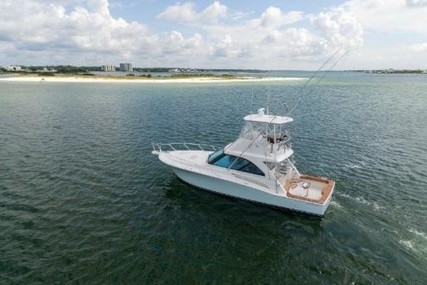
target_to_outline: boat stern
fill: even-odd
[[[301,175],[295,179],[289,179],[284,182],[283,187],[285,191],[287,197],[291,198],[300,202],[308,208],[312,210],[306,211],[320,216],[323,216],[327,209],[332,198],[335,186],[335,181],[322,177],[318,177],[306,175]]]

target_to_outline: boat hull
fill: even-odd
[[[283,209],[307,213],[309,214],[323,217],[331,199],[332,195],[322,204],[314,203],[291,198],[281,195],[277,195],[256,189],[252,188],[252,187],[200,173],[185,170],[180,168],[172,167],[175,174],[182,180],[196,187],[219,194],[241,199],[270,206]]]

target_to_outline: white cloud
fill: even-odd
[[[239,52],[234,46],[232,37],[228,34],[226,34],[217,45],[216,44],[215,50],[213,55],[219,57],[232,58],[236,57]]]
[[[352,13],[361,23],[366,30],[375,32],[400,33],[417,33],[427,35],[427,30],[423,24],[425,21],[427,13],[427,0],[368,0],[350,0],[343,4],[341,7]]]
[[[337,8],[327,12],[321,12],[320,14],[311,17],[311,21],[320,32],[324,39],[326,39],[332,48],[343,47],[347,47],[352,48],[361,46],[363,42],[363,28],[356,18],[350,13],[341,8]]]
[[[77,61],[80,53],[85,53],[89,57],[97,57],[101,54],[108,55],[120,54],[125,58],[129,57],[136,51],[138,44],[144,43],[149,44],[150,40],[145,26],[136,22],[128,22],[121,18],[114,18],[109,11],[109,4],[107,0],[96,0],[86,1],[84,5],[79,1],[60,1],[54,4],[47,5],[42,1],[34,1],[16,2],[8,8],[8,14],[4,13],[0,19],[0,38],[12,42],[16,50],[16,54],[22,57],[26,54],[31,58],[37,53],[53,58],[67,49],[71,61]],[[73,9],[67,12],[66,5],[74,5]]]
[[[199,17],[204,21],[210,23],[216,23],[219,19],[224,18],[226,17],[227,13],[227,7],[221,4],[217,1],[214,2],[214,3],[209,6],[204,10],[202,12]]]
[[[122,60],[132,61],[135,66],[175,66],[180,65],[198,67],[299,68],[310,64],[315,65],[340,47],[359,47],[371,40],[350,58],[354,67],[363,68],[361,64],[378,68],[374,64],[390,67],[399,62],[426,65],[427,31],[423,25],[427,11],[427,0],[349,0],[338,6],[326,8],[316,13],[308,14],[301,11],[284,10],[267,4],[262,11],[233,10],[216,0],[205,6],[196,6],[195,2],[185,2],[167,7],[157,15],[156,31],[150,30],[151,26],[140,22],[127,20],[113,15],[108,0],[59,0],[55,1],[33,0],[20,1],[4,0],[6,9],[0,15],[0,64],[63,64],[94,64],[117,63]],[[161,25],[165,20],[181,23],[170,30]],[[399,41],[401,34],[405,35],[406,42]]]
[[[191,2],[187,2],[183,4],[177,4],[167,7],[164,11],[157,15],[157,19],[162,19],[172,21],[188,23],[194,22],[205,23],[216,23],[220,19],[226,17],[227,13],[227,7],[221,4],[217,1],[216,1],[199,13],[198,11],[197,13],[195,5]]]
[[[289,62],[324,57],[339,46],[348,44],[355,45],[361,44],[362,31],[354,17],[344,9],[330,9],[316,15],[306,15],[301,11],[286,11],[270,6],[256,15],[233,10],[232,15],[228,15],[228,8],[217,0],[207,7],[197,10],[195,4],[188,2],[167,7],[164,11],[157,15],[157,19],[175,21],[189,25],[182,31],[178,29],[154,33],[140,22],[131,22],[111,14],[108,0],[60,0],[48,5],[39,0],[26,0],[22,6],[16,2],[12,2],[7,14],[0,18],[0,41],[10,43],[0,48],[0,58],[14,58],[35,63],[39,58],[41,64],[95,64],[116,63],[122,60],[133,61],[136,66],[141,61],[146,65],[175,66],[180,63],[190,63],[195,66],[215,67],[248,66],[254,68],[283,68],[280,58],[285,58]],[[197,34],[190,31],[197,25]]]
[[[427,10],[427,0],[350,0],[339,6],[343,9],[354,15],[362,25],[364,30],[366,46],[360,49],[358,55],[354,57],[350,55],[349,62],[352,68],[371,68],[375,69],[380,68],[425,68],[427,65],[427,55],[419,53],[423,51],[423,44],[414,45],[413,42],[426,42],[427,30],[424,24],[426,20]]]
[[[158,19],[163,19],[171,21],[184,22],[191,22],[196,20],[197,18],[197,13],[195,10],[195,6],[192,2],[187,2],[183,4],[178,4],[171,6],[168,7],[162,12],[158,15],[157,16]]]
[[[307,60],[311,59],[322,58],[341,47],[359,47],[363,41],[363,29],[355,17],[343,9],[333,9],[315,15],[307,16],[298,11],[292,11],[284,14],[279,8],[269,7],[258,16],[239,23],[203,27],[216,45],[216,54],[223,57],[248,59],[252,57],[260,62],[268,63],[275,68],[282,68],[280,58],[292,61]],[[307,28],[296,27],[292,25],[309,17],[310,22],[306,23]],[[228,45],[224,44],[223,35],[227,35]]]
[[[204,55],[212,51],[211,47],[203,41],[203,36],[197,33],[190,37],[186,39],[179,31],[173,31],[165,34],[165,36],[159,40],[158,45],[161,49],[160,50],[160,56],[164,57],[167,56],[176,56],[174,57],[191,56]]]
[[[265,27],[276,27],[282,25],[290,24],[295,23],[302,20],[303,18],[303,13],[300,11],[290,11],[289,13],[285,14],[282,12],[280,8],[272,7],[268,7],[262,14],[259,20],[260,20],[260,24]]]
[[[205,21],[200,18],[201,13],[197,13],[193,4],[184,3],[170,6],[157,17],[176,21],[185,22],[191,25],[198,23],[198,28],[203,31],[204,36],[199,41],[197,55],[210,61],[210,65],[218,63],[217,67],[224,67],[219,64],[225,64],[229,65],[234,62],[244,66],[245,61],[252,63],[257,62],[263,66],[268,66],[272,68],[284,68],[280,59],[284,58],[289,61],[309,60],[324,57],[342,46],[352,47],[359,46],[363,43],[363,29],[356,19],[348,12],[343,9],[333,9],[314,15],[306,15],[301,11],[291,11],[284,13],[281,9],[274,7],[269,7],[257,16],[251,17],[237,18],[241,21],[229,23],[218,22],[214,24],[210,21]],[[180,33],[179,40],[173,42],[175,54],[182,55],[180,48],[186,40]],[[296,27],[292,26],[301,21],[306,21],[307,28]],[[213,17],[217,20],[221,17]],[[222,6],[218,2],[218,7]],[[209,7],[203,10],[207,11]]]
[[[408,6],[412,7],[416,7],[427,6],[427,0],[406,0]]]
[[[425,43],[423,43],[415,44],[410,47],[413,51],[423,53],[423,52],[427,52],[427,42]]]

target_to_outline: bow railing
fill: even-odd
[[[210,151],[214,151],[218,149],[218,147],[212,146],[213,145],[194,143],[152,143],[153,150],[152,153],[154,154],[158,154],[162,152],[169,151],[176,151],[195,150]]]

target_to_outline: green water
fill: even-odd
[[[295,97],[301,82],[154,85],[124,84],[18,83],[0,82],[0,284],[328,284],[427,284],[427,129],[427,77],[419,75],[374,75],[351,73],[334,73],[301,96]],[[268,100],[273,111],[282,109],[283,103],[299,106],[291,113],[295,120],[292,130],[296,164],[301,172],[333,178],[337,184],[332,204],[323,219],[280,211],[207,193],[182,182],[151,153],[151,142],[202,142],[221,146],[233,140],[239,133],[244,115],[266,105]]]

